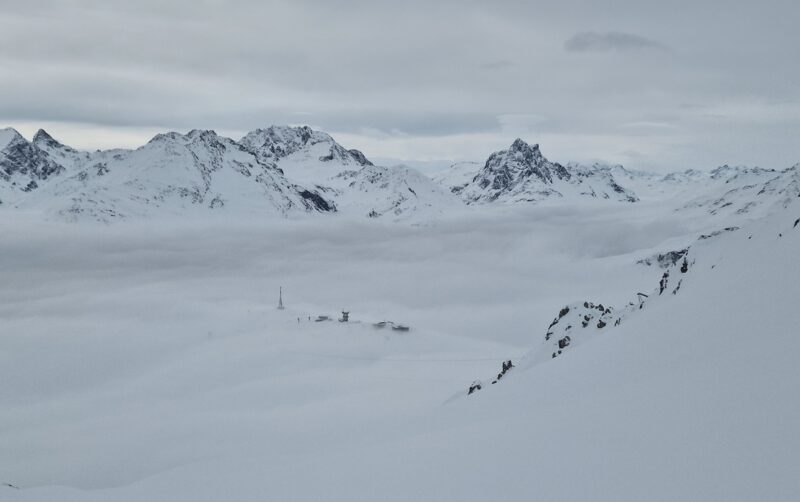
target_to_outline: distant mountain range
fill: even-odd
[[[211,212],[269,217],[311,213],[339,213],[392,220],[427,221],[462,208],[552,202],[575,203],[594,200],[626,205],[659,200],[673,205],[676,210],[727,216],[761,215],[800,197],[800,164],[781,171],[769,169],[723,166],[708,172],[690,170],[663,175],[627,169],[618,165],[559,164],[548,160],[537,145],[517,139],[507,149],[492,153],[484,163],[460,162],[431,178],[408,166],[376,167],[361,151],[345,148],[326,133],[306,127],[271,127],[252,131],[236,142],[208,130],[159,134],[140,148],[86,152],[67,147],[40,129],[30,142],[13,129],[0,129],[0,210],[20,209],[44,212],[48,217],[73,221],[88,219],[109,222],[120,219]]]

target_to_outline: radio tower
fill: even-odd
[[[284,308],[283,302],[282,299],[282,287],[279,287],[279,297],[278,310],[283,310]]]

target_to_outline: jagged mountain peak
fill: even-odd
[[[532,144],[527,142],[521,138],[517,137],[512,143],[510,149],[514,150],[515,149],[532,149],[539,150],[539,143],[534,143]]]
[[[662,181],[669,182],[674,182],[678,183],[689,182],[704,178],[708,176],[707,174],[695,169],[685,169],[687,170],[673,172],[665,174],[662,178]]]
[[[531,144],[527,142],[520,138],[516,138],[512,143],[508,150],[508,151],[513,152],[537,152],[541,153],[539,144],[535,143]]]
[[[56,140],[48,133],[43,129],[39,128],[33,137],[32,141],[34,144],[38,144],[45,143],[50,144],[54,143],[57,144],[61,144]]]
[[[616,183],[610,171],[576,165],[572,165],[568,168],[560,164],[549,161],[542,153],[538,144],[530,144],[518,137],[508,149],[495,152],[489,156],[484,166],[471,181],[460,192],[467,203],[501,201],[512,202],[535,202],[554,197],[560,198],[571,192],[575,195],[632,202],[637,200],[636,196]]]
[[[43,129],[39,129],[34,136],[31,143],[37,148],[46,152],[52,156],[57,157],[52,160],[58,162],[65,157],[79,155],[78,151],[64,144],[52,137],[48,132]]]
[[[27,143],[27,141],[15,128],[7,127],[9,128],[0,129],[0,151],[15,143],[23,142]]]
[[[763,168],[757,166],[753,167],[745,166],[732,166],[725,164],[714,169],[710,173],[710,177],[713,179],[717,179],[730,178],[735,176],[751,174],[760,175],[760,174],[777,172],[773,169]]]
[[[246,148],[233,140],[217,134],[214,130],[206,129],[193,129],[184,134],[177,132],[171,132],[159,134],[153,137],[148,143],[136,150],[143,150],[164,149],[168,151],[177,151],[184,149],[194,152],[202,156],[215,152],[221,152],[227,150],[237,151],[236,150],[246,151]],[[261,162],[266,166],[274,167],[272,163],[267,163]]]
[[[530,144],[520,138],[516,138],[506,151],[495,152],[497,156],[511,157],[526,164],[533,165],[538,165],[547,162],[547,159],[542,154],[538,143]]]
[[[299,152],[314,153],[318,160],[322,162],[334,161],[346,165],[373,165],[363,153],[357,150],[348,150],[335,141],[330,135],[324,132],[314,130],[308,126],[273,126],[262,129],[257,129],[246,134],[240,141],[243,146],[257,155],[261,161],[274,163]]]
[[[159,133],[149,140],[145,146],[159,142],[172,141],[179,139],[184,136],[179,133],[174,131],[163,133]]]
[[[298,149],[310,144],[314,144],[322,142],[334,142],[332,137],[326,133],[319,131],[315,131],[308,126],[281,126],[273,125],[266,128],[255,129],[247,134],[241,139],[240,143],[257,148],[269,148],[278,158],[289,154]]]
[[[185,142],[189,140],[203,139],[204,140],[215,140],[223,138],[217,134],[214,130],[193,129],[184,134],[174,131],[156,134],[147,144],[175,141],[181,141]]]
[[[216,139],[220,137],[214,130],[208,129],[193,129],[188,132],[186,136],[193,139],[195,138],[208,139]]]
[[[63,170],[63,166],[53,161],[45,150],[26,140],[19,132],[12,128],[0,129],[0,177],[8,181],[12,176],[22,176],[33,183],[23,184],[23,190],[28,191],[37,187],[36,180],[42,180]]]
[[[487,160],[482,172],[475,178],[482,188],[502,189],[510,183],[533,176],[546,183],[552,183],[554,177],[561,178],[569,178],[570,174],[564,167],[559,164],[549,162],[542,153],[538,144],[529,144],[518,137],[507,150],[502,150],[491,154]]]

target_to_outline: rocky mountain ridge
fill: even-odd
[[[236,141],[209,130],[161,133],[139,148],[85,152],[66,146],[41,129],[29,141],[13,129],[0,129],[0,207],[42,210],[52,217],[70,220],[89,219],[110,222],[116,219],[164,214],[177,215],[197,209],[244,212],[261,216],[342,212],[364,217],[423,222],[462,208],[557,201],[561,204],[584,201],[630,204],[642,201],[663,201],[679,211],[691,211],[732,220],[756,217],[785,206],[800,195],[799,166],[779,170],[724,165],[708,172],[690,170],[661,174],[628,169],[619,165],[550,162],[537,145],[517,138],[509,148],[492,153],[484,163],[462,162],[430,177],[408,166],[376,166],[359,150],[344,148],[327,133],[307,127],[272,126],[255,130]]]

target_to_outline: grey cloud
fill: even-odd
[[[515,66],[515,63],[509,60],[501,59],[501,60],[486,62],[479,66],[483,69],[490,70],[494,70],[507,68]]]
[[[800,127],[800,115],[795,107],[753,107],[765,98],[788,101],[800,100],[800,65],[794,64],[800,36],[793,21],[800,15],[800,4],[786,0],[771,0],[771,9],[743,0],[692,2],[693,17],[674,4],[652,0],[617,0],[614,11],[594,0],[500,0],[490,3],[474,0],[379,2],[360,0],[230,0],[110,2],[98,0],[43,0],[39,2],[6,2],[0,10],[0,126],[34,127],[37,122],[58,123],[60,128],[94,125],[111,130],[116,128],[245,130],[273,123],[302,123],[355,136],[362,130],[364,139],[388,135],[408,144],[408,156],[427,147],[423,158],[440,157],[432,149],[448,145],[448,152],[479,151],[478,160],[520,135],[542,142],[557,136],[564,159],[603,154],[602,145],[624,144],[626,149],[660,153],[662,145],[687,144],[675,157],[655,156],[657,163],[687,163],[699,158],[746,164],[748,158],[729,158],[729,144],[748,144],[764,165],[794,154],[793,142],[786,135]],[[736,117],[726,128],[710,131],[704,115],[680,105],[701,102],[708,111]],[[575,57],[577,53],[626,53],[627,57]],[[648,122],[670,123],[674,129],[641,126]],[[398,155],[380,150],[383,138],[368,155]],[[588,31],[594,26],[617,27],[615,32]],[[747,120],[758,118],[758,128],[747,127]],[[565,44],[563,35],[579,32]]]
[[[666,46],[656,41],[634,34],[619,32],[609,32],[605,33],[591,32],[582,32],[576,34],[565,42],[564,46],[567,51],[572,52],[599,52],[624,51],[650,49],[665,50]]]

